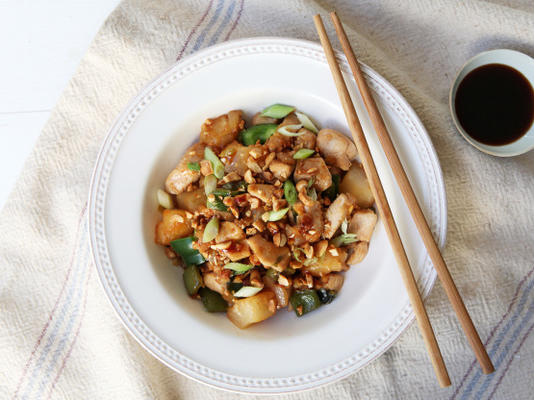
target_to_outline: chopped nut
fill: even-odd
[[[271,222],[267,222],[267,228],[272,235],[274,235],[280,231],[279,227],[278,226],[275,222],[269,221]]]
[[[251,198],[250,198],[249,202],[252,210],[257,209],[259,208],[260,204],[260,200],[257,198],[253,197]]]
[[[316,243],[315,242],[314,249],[315,255],[318,257],[322,257],[325,253],[328,246],[328,241],[326,240],[322,240]]]
[[[303,247],[305,255],[307,259],[311,259],[312,258],[314,254],[314,250],[312,246],[308,243],[306,243]]]
[[[270,163],[273,161],[276,155],[274,152],[272,152],[268,154],[265,160],[265,166],[263,168],[264,170],[268,168]]]
[[[307,273],[305,273],[306,285],[307,283],[308,288],[312,288],[313,286],[313,278],[311,274]]]
[[[253,225],[253,227],[257,229],[259,232],[263,232],[265,229],[265,225],[263,221],[258,219],[259,220],[254,221],[252,225]]]
[[[285,234],[280,232],[278,233],[276,233],[273,237],[273,243],[278,247],[284,247],[287,242],[287,238]]]
[[[251,210],[247,210],[245,213],[246,218],[247,217],[251,217],[252,213]]]
[[[212,203],[215,202],[215,196],[214,194],[210,194],[207,196],[207,200]]]
[[[213,168],[211,162],[207,160],[201,160],[200,163],[200,171],[202,175],[207,176],[213,174]]]
[[[274,186],[279,187],[282,185],[281,181],[277,179],[276,181],[275,179]]]
[[[301,192],[307,190],[307,188],[308,182],[305,180],[299,180],[296,184],[296,188],[298,192]]]
[[[280,199],[273,197],[272,202],[273,206],[273,210],[277,211],[283,208],[287,205],[287,201],[284,199]]]
[[[187,219],[191,219],[193,218],[193,214],[187,211],[185,213]]]
[[[210,247],[215,250],[223,250],[227,249],[231,246],[232,242],[231,241],[227,241],[217,244],[211,245]]]
[[[332,248],[328,250],[331,255],[335,257],[339,256],[339,253],[337,249],[336,248]]]
[[[175,259],[177,256],[175,252],[171,249],[169,247],[165,247],[165,252],[166,256],[170,259]]]
[[[239,212],[237,208],[232,206],[230,207],[229,208],[230,212],[234,215],[235,218],[239,218]]]
[[[257,159],[261,157],[262,156],[262,152],[261,148],[255,147],[251,149],[249,153],[254,159]]]
[[[231,197],[225,197],[223,200],[223,204],[227,206],[228,206],[228,207],[233,205],[233,198]]]
[[[241,180],[241,176],[235,172],[230,172],[230,173],[224,176],[221,181],[224,183],[232,182]]]
[[[252,175],[252,171],[249,169],[248,168],[244,175],[245,182],[246,181],[248,184],[252,184],[256,182],[256,181]]]
[[[246,234],[249,236],[255,235],[257,233],[257,229],[253,227],[250,227],[246,228]]]
[[[264,171],[263,174],[264,180],[265,178],[268,182],[269,181],[273,179],[273,175],[272,173],[268,171]]]
[[[281,286],[288,287],[292,284],[291,283],[289,279],[285,276],[281,274],[278,277],[278,282]]]
[[[262,170],[258,163],[252,157],[248,157],[247,160],[247,167],[251,170],[256,173],[261,173],[262,171]]]
[[[293,259],[291,260],[290,261],[289,266],[293,269],[297,270],[302,268],[303,266],[303,264]]]

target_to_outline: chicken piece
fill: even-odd
[[[156,237],[155,242],[161,245],[169,245],[171,241],[189,236],[194,232],[190,225],[189,221],[186,217],[186,211],[175,209],[164,209],[162,215],[162,220],[156,226],[156,232],[155,230]]]
[[[292,172],[293,172],[294,166],[295,165],[286,164],[276,159],[269,164],[269,170],[273,173],[274,177],[278,179],[283,182],[288,179]]]
[[[200,138],[200,142],[208,146],[212,146],[221,148],[233,141],[237,139],[238,133],[245,127],[245,122],[242,117],[242,110],[233,110],[225,114],[224,114],[212,119],[208,118],[201,127]]]
[[[233,242],[228,249],[223,250],[223,253],[233,262],[238,261],[251,255],[249,246],[245,240],[242,240],[237,242]]]
[[[348,220],[351,213],[354,207],[354,201],[351,196],[343,193],[338,195],[338,196],[326,211],[325,216],[327,222],[322,236],[328,239],[332,238],[335,233],[341,225],[346,218]]]
[[[267,140],[266,145],[270,152],[280,152],[286,148],[291,146],[291,139],[293,138],[281,134],[277,131]],[[287,115],[282,122],[278,127],[279,128],[288,125],[295,125],[300,124],[300,122],[294,113]]]
[[[278,120],[274,118],[268,117],[261,115],[260,111],[253,116],[252,121],[252,125],[269,124],[274,124],[278,123]]]
[[[359,242],[352,243],[346,246],[348,252],[348,256],[347,263],[353,265],[359,263],[364,259],[368,252],[369,244],[370,243],[361,241]]]
[[[304,236],[307,242],[312,243],[320,239],[324,226],[321,206],[318,202],[314,202],[313,206],[305,206],[305,213],[298,215],[297,220],[297,228],[300,233]]]
[[[247,165],[247,159],[251,150],[254,146],[244,146],[237,141],[233,141],[225,147],[221,153],[222,158],[226,158],[225,167],[225,173],[235,172],[243,177],[248,168]]]
[[[228,276],[224,275],[218,275],[212,272],[203,274],[203,281],[206,287],[220,294],[227,301],[232,300],[232,296],[227,288],[227,284],[230,280]]]
[[[314,150],[316,145],[316,135],[312,132],[305,128],[301,128],[298,132],[303,134],[297,137],[296,136],[294,148],[297,149],[305,148]]]
[[[271,203],[271,199],[275,194],[276,188],[274,185],[264,184],[250,184],[247,189],[249,194],[260,199],[266,203]]]
[[[377,222],[377,216],[372,209],[362,209],[356,211],[353,215],[350,221],[348,228],[348,233],[354,233],[359,241],[369,242],[373,233],[375,226]]]
[[[234,222],[224,221],[220,223],[219,231],[215,239],[216,243],[220,243],[225,242],[231,240],[237,241],[245,239],[245,234],[243,230],[238,226]]]
[[[260,235],[258,234],[246,239],[253,253],[263,265],[266,268],[270,267],[280,272],[286,268],[290,259],[290,250],[286,247],[277,247],[271,242],[265,239]]]
[[[347,255],[345,248],[329,248],[322,257],[315,259],[313,263],[312,263],[307,266],[303,267],[303,270],[307,272],[316,277],[321,277],[326,275],[332,272],[339,272],[347,269],[347,266],[345,262]]]
[[[351,161],[357,157],[357,150],[353,142],[348,137],[337,131],[332,129],[321,129],[317,137],[317,146],[320,152],[324,156],[326,163],[336,166],[345,171],[349,169],[351,165]]]
[[[177,194],[181,193],[192,183],[197,182],[200,178],[202,174],[198,171],[193,171],[188,168],[188,163],[193,163],[200,162],[204,157],[204,151],[205,145],[201,143],[196,143],[189,148],[178,164],[170,173],[166,179],[165,185],[166,191],[172,194]]]
[[[286,164],[288,164],[293,166],[296,164],[296,160],[293,157],[293,156],[292,152],[278,152],[276,155],[276,159],[277,159]]]
[[[332,177],[330,172],[324,161],[321,157],[313,157],[302,160],[298,160],[294,173],[294,177],[295,183],[303,179],[308,180],[313,177],[314,181],[313,185],[318,191],[322,192],[332,185]]]
[[[179,208],[188,211],[192,213],[206,207],[206,203],[207,199],[205,193],[204,188],[200,188],[189,192],[182,192],[176,196],[176,202]]]
[[[323,288],[327,290],[331,290],[336,292],[340,291],[343,285],[344,281],[344,277],[342,274],[333,272],[329,274],[322,277],[319,282],[316,286],[317,289]]]

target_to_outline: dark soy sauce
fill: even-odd
[[[534,115],[534,91],[530,83],[520,72],[513,68],[502,64],[489,64],[477,68],[466,75],[459,85],[456,93],[455,104],[455,110],[459,121],[466,133],[476,140],[484,144],[497,146],[512,143],[525,134],[533,123]]]

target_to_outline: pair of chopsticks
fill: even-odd
[[[387,234],[391,243],[403,280],[423,338],[441,388],[451,384],[447,369],[420,294],[380,180],[358,117],[320,15],[316,15],[313,19],[329,65],[351,133],[359,154],[380,214],[383,218]],[[488,374],[494,372],[494,367],[477,332],[431,232],[401,163],[381,115],[371,94],[357,60],[349,42],[341,22],[336,13],[332,11],[331,16],[338,37],[373,125],[405,201],[406,202],[441,282],[479,363],[484,373]]]

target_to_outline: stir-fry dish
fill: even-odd
[[[165,247],[166,255],[182,268],[185,288],[190,296],[201,300],[208,312],[226,312],[229,319],[241,329],[271,317],[282,308],[293,310],[299,317],[331,302],[340,290],[344,281],[343,272],[364,259],[378,218],[372,207],[374,201],[366,176],[357,158],[357,151],[353,142],[340,132],[326,128],[319,130],[308,116],[287,105],[275,104],[254,115],[248,127],[241,110],[235,110],[205,121],[201,127],[199,142],[191,146],[166,179],[165,189],[157,192],[162,218],[155,228],[155,242]]]

